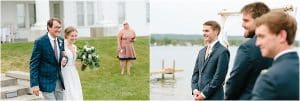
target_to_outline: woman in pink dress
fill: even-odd
[[[128,22],[124,22],[123,24],[123,28],[119,31],[117,40],[118,46],[118,50],[117,48],[118,54],[117,58],[118,57],[120,61],[121,71],[122,76],[124,73],[125,68],[126,68],[128,76],[129,74],[130,76],[131,60],[136,60],[136,56],[134,48],[133,43],[135,40],[135,32],[131,29],[130,28]]]

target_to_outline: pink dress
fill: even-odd
[[[119,60],[135,60],[136,58],[136,56],[133,44],[135,37],[135,32],[132,30],[126,30],[122,29],[118,34],[118,38],[120,38],[120,45],[121,49],[118,52],[118,56]]]

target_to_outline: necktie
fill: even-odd
[[[209,44],[206,50],[205,57],[205,59],[206,61],[210,53],[209,52],[211,47],[210,46]]]
[[[57,49],[56,38],[54,41],[54,49],[55,57],[57,60],[58,62],[58,53]]]

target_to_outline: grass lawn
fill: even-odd
[[[137,55],[137,60],[133,61],[133,65],[131,71],[131,75],[121,75],[120,72],[119,62],[116,56],[116,49],[117,45],[116,41],[116,37],[102,37],[104,38],[82,39],[76,42],[77,47],[82,47],[86,42],[90,45],[95,47],[97,51],[100,56],[100,65],[101,65],[99,69],[86,69],[85,71],[81,71],[78,65],[78,69],[83,89],[84,99],[94,100],[99,99],[106,100],[110,99],[114,99],[119,100],[119,99],[132,100],[148,100],[149,98],[149,37],[138,37],[134,45]],[[7,71],[11,71],[16,70],[29,72],[29,62],[31,55],[33,44],[33,42],[24,42],[22,43],[11,43],[1,44],[1,73],[5,73]]]

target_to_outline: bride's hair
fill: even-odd
[[[78,32],[76,28],[72,26],[67,27],[64,31],[64,36],[66,39],[68,35],[69,36],[71,32],[75,32],[73,31]]]

